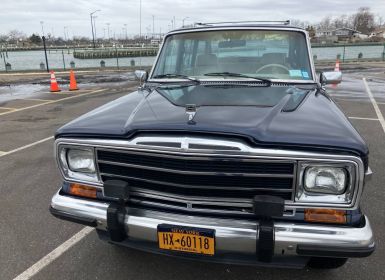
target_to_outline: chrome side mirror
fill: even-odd
[[[341,83],[342,79],[342,72],[338,71],[331,71],[329,72],[322,72],[320,76],[320,82],[322,85],[331,84],[337,84]]]
[[[147,71],[143,70],[137,70],[134,72],[136,77],[140,82],[140,84],[145,83],[143,82],[147,81],[148,75]]]

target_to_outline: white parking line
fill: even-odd
[[[363,82],[370,100],[374,108],[381,125],[385,134],[385,120],[382,114],[380,109],[379,108],[377,103],[373,96],[373,95],[367,83],[366,78],[363,78]]]
[[[347,117],[350,119],[366,120],[377,121],[378,121],[380,120],[376,118],[372,118],[358,117]]]
[[[38,107],[49,104],[57,103],[62,101],[80,97],[85,96],[103,91],[106,89],[101,89],[77,95],[74,95],[56,100],[52,100],[29,106],[21,108],[16,109],[14,110],[1,113],[0,112],[0,116],[21,111]]]
[[[16,280],[25,280],[30,279],[40,271],[58,258],[64,253],[76,244],[93,231],[94,228],[89,227],[85,227],[66,241],[60,245],[48,254],[42,258],[26,270],[13,279]]]
[[[55,137],[51,136],[40,140],[26,145],[15,149],[7,152],[0,152],[0,158],[7,155],[23,150],[28,148],[39,144],[45,142],[54,138]]]

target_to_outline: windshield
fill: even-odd
[[[167,37],[154,70],[152,77],[168,74],[176,74],[199,78],[213,78],[212,76],[227,78],[223,73],[235,73],[255,77],[271,79],[302,80],[313,80],[305,35],[301,32],[272,30],[217,30],[215,31],[194,32],[171,35]]]

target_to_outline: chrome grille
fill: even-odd
[[[128,182],[132,189],[130,204],[140,207],[162,209],[174,211],[226,214],[252,215],[252,199],[255,195],[266,194],[282,197],[287,201],[293,201],[293,189],[296,171],[296,162],[288,160],[258,159],[247,157],[220,156],[216,155],[204,156],[189,154],[181,154],[157,152],[150,152],[135,150],[121,150],[105,148],[97,148],[97,162],[102,181],[119,178]]]

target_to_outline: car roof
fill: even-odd
[[[183,27],[171,31],[167,34],[185,32],[200,31],[204,30],[206,31],[211,30],[215,30],[222,29],[220,30],[229,29],[251,29],[255,28],[256,29],[283,30],[287,29],[288,30],[305,32],[306,30],[301,27],[290,25],[290,22],[286,21],[285,22],[273,23],[234,23],[196,23],[192,26]]]

